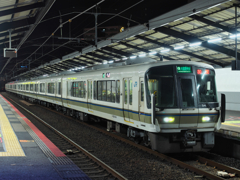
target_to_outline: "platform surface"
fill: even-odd
[[[8,101],[4,97],[0,95],[0,179],[6,179],[11,180],[15,179],[21,180],[25,179],[44,180],[52,179],[56,180],[61,179],[90,179],[65,155],[44,135],[19,111]]]
[[[234,111],[226,110],[225,122],[223,123],[222,124],[221,129],[217,132],[225,135],[226,135],[230,137],[236,138],[240,140],[240,111]]]

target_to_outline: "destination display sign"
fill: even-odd
[[[192,67],[190,66],[177,66],[177,73],[192,73]]]

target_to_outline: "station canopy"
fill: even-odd
[[[121,62],[138,57],[140,58],[146,56],[159,61],[172,61],[177,60],[203,62],[212,65],[217,68],[230,67],[232,61],[240,58],[239,48],[235,46],[239,46],[240,38],[239,26],[240,22],[238,22],[240,2],[237,0],[228,1],[218,0],[208,1],[210,0],[197,0],[187,4],[150,20],[146,23],[127,28],[122,32],[120,32],[106,39],[97,42],[97,44],[88,44],[86,47],[72,50],[72,52],[64,56],[57,58],[23,73],[14,76],[13,79],[22,79],[61,73],[66,72],[78,72],[84,69],[94,67],[103,64],[109,64]],[[30,14],[27,10],[24,15]],[[59,48],[66,45],[63,43]]]

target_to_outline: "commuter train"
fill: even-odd
[[[155,62],[99,69],[97,70],[87,70],[67,75],[40,78],[29,81],[17,81],[6,84],[6,90],[15,93],[24,98],[34,102],[54,107],[57,111],[61,111],[82,121],[94,120],[98,121],[103,120],[107,120],[107,130],[114,129],[119,133],[124,128],[127,136],[136,142],[151,146],[151,148],[163,153],[192,152],[207,151],[213,147],[215,142],[214,137],[214,131],[220,129],[221,124],[225,119],[225,95],[221,95],[221,107],[218,101],[214,68],[208,64],[186,61]]]

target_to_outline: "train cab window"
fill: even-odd
[[[41,93],[45,93],[45,83],[41,83],[40,86],[40,91]]]
[[[61,95],[61,82],[58,82],[58,94]]]
[[[27,84],[26,87],[26,91],[29,91],[29,84]]]
[[[129,80],[129,105],[132,105],[132,97],[133,85],[132,80]]]
[[[38,84],[35,84],[35,92],[38,92]]]
[[[181,79],[181,83],[182,99],[182,106],[185,107],[192,107],[196,106],[194,104],[194,97],[193,93],[194,94],[193,90],[192,81],[191,79]]]
[[[156,99],[156,107],[161,108],[176,108],[177,106],[177,100],[175,82],[173,72],[173,66],[168,65],[170,66],[159,66],[150,68],[146,73],[145,77],[146,81],[146,95],[147,107],[151,109],[151,94],[154,94]]]
[[[116,83],[116,102],[119,103],[120,103],[120,80],[117,80]]]
[[[145,82],[141,81],[141,100],[143,103],[144,99],[144,83]]]
[[[207,71],[208,73],[197,74],[196,78],[197,80],[197,87],[198,99],[200,103],[205,102],[217,102],[217,97],[215,79],[215,74],[213,70],[206,70],[202,69],[202,73],[203,72]]]
[[[94,88],[93,86],[94,90],[94,99],[97,99],[97,83],[98,82],[94,81]]]
[[[33,91],[33,84],[30,84],[30,91]]]
[[[53,94],[54,94],[55,84],[53,83],[48,83],[48,93]]]

